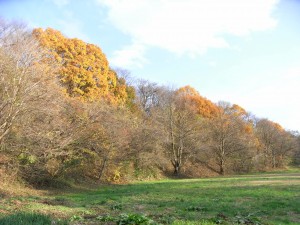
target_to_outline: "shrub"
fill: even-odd
[[[137,225],[152,225],[157,224],[154,221],[147,217],[143,215],[137,214],[121,214],[117,222],[118,225],[128,225],[132,224]]]

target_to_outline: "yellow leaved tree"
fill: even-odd
[[[197,114],[205,118],[211,118],[215,116],[217,114],[218,108],[214,103],[204,97],[201,96],[197,90],[192,87],[188,85],[180,88],[177,90],[176,95],[181,97],[184,101],[187,107],[194,111]]]
[[[48,50],[50,55],[63,66],[58,73],[59,80],[68,96],[78,98],[85,101],[92,101],[105,100],[114,104],[125,104],[127,97],[126,84],[119,82],[117,75],[113,70],[109,68],[109,64],[105,55],[99,47],[85,42],[76,38],[71,39],[64,36],[59,31],[49,28],[45,30],[40,28],[33,30],[33,34],[38,40],[41,46],[42,46]]]

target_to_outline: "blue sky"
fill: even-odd
[[[188,84],[194,87],[204,96],[216,102],[222,100],[238,104],[258,116],[270,119],[281,124],[288,129],[300,131],[300,1],[296,0],[167,0],[24,0],[0,0],[0,16],[6,19],[22,20],[32,27],[51,27],[59,30],[69,37],[76,37],[88,42],[99,45],[107,56],[112,67],[121,67],[129,70],[134,77],[146,79],[163,84],[179,87]]]

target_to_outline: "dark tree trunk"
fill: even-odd
[[[220,174],[223,175],[225,174],[224,168],[222,167],[220,167]]]
[[[272,158],[272,165],[273,169],[275,169],[277,165],[276,161],[276,157],[273,153]]]
[[[173,164],[174,168],[174,175],[178,176],[180,172],[180,166],[179,162],[176,162]]]
[[[101,179],[102,175],[107,163],[108,157],[105,157],[99,172],[98,179],[99,181]]]
[[[220,175],[225,175],[225,167],[224,160],[221,160],[220,163],[220,173],[219,171]]]

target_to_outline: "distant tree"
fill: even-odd
[[[229,162],[237,155],[245,155],[251,146],[252,135],[252,131],[250,125],[244,120],[245,112],[235,105],[230,104],[225,102],[219,102],[218,105],[218,111],[216,116],[208,120],[206,120],[204,133],[205,137],[205,143],[206,149],[215,160],[219,168],[219,174],[224,175],[229,166]],[[248,160],[252,160],[249,157]]]
[[[115,71],[117,79],[117,86],[121,86],[126,88],[124,89],[126,93],[126,97],[125,99],[123,98],[125,101],[125,105],[133,112],[134,112],[138,111],[138,107],[136,103],[136,91],[134,87],[134,79],[131,77],[130,72],[130,71],[120,68],[114,68],[113,70]],[[118,95],[118,92],[116,92],[116,95]]]
[[[296,147],[293,153],[292,162],[295,165],[300,165],[300,136],[299,132],[297,132],[295,133],[296,143]]]
[[[138,80],[135,89],[136,87],[137,100],[138,104],[142,110],[143,111],[147,114],[149,115],[152,109],[156,107],[160,104],[161,94],[163,91],[163,87],[158,86],[158,84],[147,80],[140,79],[141,80]]]
[[[182,167],[197,147],[198,141],[196,137],[199,126],[200,121],[197,115],[194,110],[191,110],[189,103],[187,103],[185,98],[181,95],[178,95],[176,91],[165,89],[164,94],[160,96],[164,99],[160,100],[160,104],[157,119],[161,124],[161,128],[165,131],[165,136],[163,141],[165,149],[174,169],[174,174],[179,175]]]
[[[152,113],[151,117],[147,116],[143,116],[136,119],[134,128],[131,136],[131,140],[129,146],[130,151],[128,151],[127,156],[130,160],[130,162],[134,167],[137,171],[141,171],[141,173],[137,173],[137,175],[141,174],[147,174],[147,171],[155,171],[159,170],[165,171],[170,165],[170,158],[165,156],[164,147],[164,137],[165,133],[163,129],[161,124],[154,118],[156,118]],[[158,174],[152,173],[150,175],[156,175]]]
[[[210,118],[214,117],[217,113],[218,109],[216,105],[209,100],[201,96],[197,90],[190,86],[186,86],[179,88],[176,92],[176,94],[182,98],[186,102],[186,106],[190,108],[190,110],[194,110],[196,113],[202,117],[206,118]]]
[[[256,124],[256,135],[259,141],[259,151],[263,153],[265,167],[270,167],[275,168],[283,166],[285,158],[289,156],[289,155],[296,147],[296,140],[295,136],[291,133],[286,131],[277,123],[275,123],[267,119],[260,119]]]

